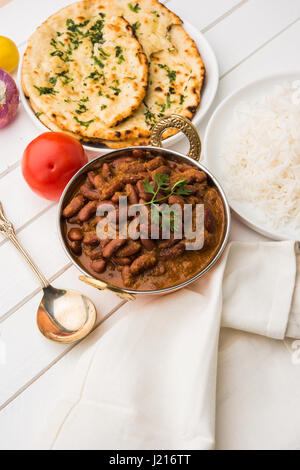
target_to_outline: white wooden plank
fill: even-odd
[[[1,201],[8,219],[14,221],[14,227],[17,229],[33,217],[50,206],[52,203],[36,195],[27,185],[22,175],[21,168],[18,167],[0,179],[0,201]]]
[[[46,277],[51,277],[66,265],[69,261],[64,252],[60,244],[56,230],[56,218],[57,210],[56,205],[40,217],[40,218],[20,232],[18,236],[20,241],[24,247],[28,251],[44,273]],[[20,255],[12,244],[6,243],[0,247],[1,270],[0,275],[1,296],[0,297],[0,317],[30,293],[40,286],[38,281],[22,259]]]
[[[40,432],[55,403],[55,396],[52,390],[62,393],[68,382],[68,376],[82,349],[82,345],[76,348],[31,386],[20,396],[9,405],[5,410],[0,413],[0,429],[6,429],[0,444],[1,448],[31,448]],[[300,32],[300,24],[298,23],[282,34],[222,80],[218,100],[223,97],[233,89],[269,71],[275,72],[279,69],[293,69],[298,59],[298,48]],[[222,411],[226,397],[221,395],[219,404],[218,413],[222,413],[223,425],[227,410]],[[219,441],[223,448],[230,447],[231,440]],[[225,384],[219,383],[220,390],[226,390]],[[238,429],[232,428],[236,439]],[[240,440],[241,448],[247,443]],[[220,380],[225,380],[226,374],[224,373]]]
[[[193,1],[189,0],[185,1],[179,0],[170,0],[166,6],[175,13],[182,19],[188,21],[201,30],[207,27],[218,19],[221,19],[224,14],[241,3],[241,0],[212,0],[208,1],[204,0]]]
[[[1,342],[6,345],[6,363],[0,365],[1,382],[0,393],[0,406],[12,395],[40,371],[66,350],[69,346],[56,343],[48,340],[41,335],[36,326],[36,312],[42,296],[41,291],[16,312],[6,319],[4,323],[0,325],[0,334]],[[74,266],[65,272],[61,277],[52,283],[56,287],[77,290],[87,295],[94,303],[97,309],[98,317],[98,322],[109,312],[123,302],[113,293],[109,291],[99,291],[84,284],[78,278],[79,272]]]
[[[267,41],[298,18],[300,17],[300,2],[297,0],[289,0],[288,5],[286,0],[251,0],[205,34],[206,37],[215,51],[219,62],[221,75],[228,71],[254,50]]]

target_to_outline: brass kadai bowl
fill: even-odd
[[[68,183],[59,201],[58,214],[58,232],[63,247],[67,255],[75,266],[84,274],[79,278],[88,284],[101,290],[108,289],[112,291],[122,298],[133,300],[136,295],[153,295],[170,293],[186,286],[198,279],[208,272],[220,257],[224,250],[228,241],[230,229],[230,209],[224,192],[220,184],[211,172],[208,170],[199,162],[201,154],[201,143],[200,138],[196,129],[191,122],[182,116],[175,115],[171,115],[161,119],[154,127],[152,131],[150,146],[141,146],[119,149],[97,157],[79,170]],[[77,262],[76,258],[69,249],[65,237],[63,229],[62,214],[64,208],[69,201],[80,184],[85,175],[99,165],[99,162],[103,163],[108,160],[126,155],[131,151],[138,149],[150,151],[152,155],[160,155],[167,159],[171,157],[173,161],[189,164],[206,173],[209,178],[220,194],[224,207],[226,221],[223,241],[215,255],[206,267],[189,279],[179,284],[166,288],[155,290],[137,290],[117,287],[92,277],[90,273],[82,266]],[[190,149],[187,155],[171,150],[162,147],[162,135],[168,129],[176,129],[183,132],[189,140],[190,144]]]

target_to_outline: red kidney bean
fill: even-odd
[[[106,183],[103,177],[99,172],[94,178],[94,184],[97,190],[102,191]]]
[[[75,216],[69,218],[68,221],[70,224],[79,224],[80,222],[78,220],[77,215],[73,215]]]
[[[179,239],[175,239],[173,233],[171,233],[170,236],[170,238],[166,240],[163,240],[159,241],[159,248],[162,249],[169,248],[171,247],[180,241]]]
[[[125,188],[126,194],[128,198],[130,204],[137,204],[138,202],[138,197],[134,187],[132,184],[126,184]]]
[[[189,194],[192,195],[196,194],[199,188],[197,186],[191,185],[185,185],[185,189],[189,190]]]
[[[132,281],[132,276],[130,271],[130,267],[128,266],[124,266],[121,273],[123,282],[125,286],[126,287],[130,287],[130,284],[131,286],[133,279]]]
[[[126,185],[127,184],[136,184],[138,181],[143,179],[149,175],[146,173],[139,173],[141,174],[133,175],[126,175],[120,176],[120,180],[122,184]]]
[[[122,181],[119,179],[121,178],[116,177],[108,183],[102,188],[100,199],[102,200],[106,200],[111,198],[115,193],[116,192],[122,189]]]
[[[89,171],[87,174],[88,179],[93,186],[95,186],[94,183],[94,179],[96,175],[95,171]]]
[[[77,228],[71,228],[68,233],[68,236],[69,240],[74,241],[81,241],[83,237],[83,235],[81,229]]]
[[[204,225],[208,232],[213,233],[215,229],[215,220],[212,212],[210,208],[206,205],[205,204],[204,211]]]
[[[100,258],[102,258],[102,248],[100,245],[90,251],[88,255],[89,256],[91,260],[96,260]]]
[[[103,257],[105,258],[109,258],[122,246],[126,243],[126,239],[113,239],[104,247],[103,252]]]
[[[89,182],[85,182],[80,188],[80,191],[87,199],[92,200],[99,200],[100,196],[99,192],[97,190],[93,189],[92,188],[91,184]]]
[[[82,229],[84,232],[88,232],[94,230],[95,230],[96,225],[104,218],[101,216],[96,216],[91,219],[91,220],[85,222],[84,221],[82,225]]]
[[[102,173],[103,177],[107,180],[108,179],[111,177],[111,172],[110,167],[108,163],[103,163],[102,169]]]
[[[155,242],[152,240],[148,238],[141,238],[141,242],[144,247],[147,251],[151,251],[154,250],[155,246]]]
[[[184,253],[185,249],[185,244],[182,242],[180,242],[178,243],[172,247],[164,249],[160,251],[160,257],[164,259],[176,258],[176,257],[180,256]]]
[[[168,166],[164,165],[163,165],[151,172],[152,179],[154,179],[155,174],[159,174],[160,175],[165,174],[169,176],[171,174],[171,170]]]
[[[119,167],[123,164],[127,162],[131,162],[135,160],[135,158],[131,156],[126,156],[124,157],[120,157],[112,161],[112,165],[115,169],[119,169]]]
[[[136,275],[152,267],[157,263],[157,259],[155,255],[148,253],[150,254],[144,254],[140,256],[134,260],[130,267],[130,270],[131,274]]]
[[[184,199],[177,195],[172,195],[168,198],[168,202],[170,205],[175,204],[179,204],[181,207],[183,211],[185,203]]]
[[[112,240],[109,238],[105,238],[107,239],[102,239],[100,240],[100,244],[101,248],[103,248]]]
[[[69,218],[73,216],[78,213],[79,210],[83,207],[85,200],[83,196],[81,195],[76,195],[65,208],[63,211],[63,215],[65,218]]]
[[[126,196],[126,194],[122,192],[117,191],[111,198],[112,202],[113,202],[117,204],[119,203],[119,198],[122,197]]]
[[[124,257],[128,257],[134,255],[140,251],[141,247],[141,246],[140,242],[131,240],[129,240],[126,245],[121,248],[116,252],[116,256],[119,257],[123,258]]]
[[[197,183],[201,183],[207,180],[207,174],[202,171],[201,171],[194,169],[190,169],[182,173],[182,179],[186,179],[188,183],[197,182]]]
[[[112,257],[113,262],[118,265],[120,266],[124,266],[132,264],[131,263],[131,259],[127,257],[120,258],[116,257]]]
[[[90,266],[93,270],[94,271],[98,273],[103,273],[105,271],[106,267],[106,261],[102,259],[97,259],[99,260],[92,261],[90,264]]]
[[[85,206],[81,208],[80,212],[78,214],[78,219],[80,222],[84,222],[88,220],[96,213],[98,202],[96,201],[89,201]]]
[[[81,242],[79,241],[73,241],[70,243],[70,247],[73,253],[77,255],[81,255],[82,251]]]
[[[140,197],[141,198],[148,202],[152,199],[152,195],[148,193],[146,193],[144,188],[143,183],[142,181],[138,181],[136,185],[137,187],[138,192]]]
[[[97,232],[89,232],[85,234],[83,238],[83,243],[86,245],[90,245],[95,246],[93,245],[98,245],[100,241],[96,233]]]
[[[157,157],[148,161],[145,166],[148,170],[152,171],[160,167],[161,166],[165,165],[165,162],[163,158],[164,157],[158,156]]]
[[[132,155],[136,158],[142,158],[144,155],[144,151],[140,149],[135,149],[132,151]]]

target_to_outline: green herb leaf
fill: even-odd
[[[123,55],[123,50],[120,46],[116,46],[115,49],[116,53],[115,51],[115,56],[119,58],[118,60],[118,64],[120,64],[125,61],[125,59]]]
[[[141,24],[139,21],[136,21],[136,22],[132,24],[132,28],[134,32],[135,34],[136,32],[139,28],[140,28]]]
[[[40,96],[46,94],[54,95],[58,93],[59,92],[55,91],[53,87],[38,87],[34,85],[35,88],[39,91],[40,95]]]
[[[167,75],[169,79],[170,83],[174,83],[176,79],[177,73],[175,70],[171,70],[168,65],[164,64],[158,64],[159,68],[166,70]]]
[[[128,6],[131,11],[135,13],[137,13],[141,10],[141,6],[140,8],[139,3],[137,3],[134,5],[133,5],[130,3],[128,3]]]
[[[76,116],[74,116],[74,120],[80,124],[81,125],[87,128],[93,121],[94,123],[94,119],[92,119],[88,121],[84,121],[78,120],[80,119]]]
[[[117,87],[113,86],[108,87],[114,91],[114,95],[117,96],[121,93],[121,89]]]
[[[181,94],[180,97],[180,105],[182,105],[183,104],[187,97],[186,95]]]
[[[146,193],[151,194],[155,194],[154,183],[150,183],[148,179],[147,179],[143,182],[143,186],[144,188]]]

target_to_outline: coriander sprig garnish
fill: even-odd
[[[146,193],[153,195],[151,201],[145,203],[140,205],[149,205],[157,203],[167,199],[173,194],[181,196],[187,196],[191,193],[190,189],[185,187],[188,181],[184,179],[177,181],[171,188],[169,181],[169,176],[166,174],[160,174],[156,172],[154,176],[154,183],[146,179],[143,184],[144,189]],[[167,192],[165,196],[157,198],[157,196],[160,191]],[[156,184],[156,190],[155,187],[155,182]]]

